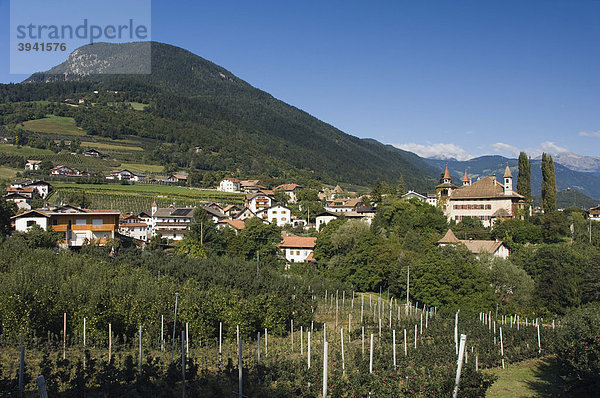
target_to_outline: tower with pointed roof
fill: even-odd
[[[469,186],[470,184],[470,180],[467,173],[467,170],[465,170],[465,172],[464,176],[462,180],[463,186]]]
[[[442,183],[436,186],[436,189],[439,200],[440,199],[448,198],[452,193],[452,191],[458,187],[452,183],[452,179],[447,166],[446,167],[442,179]]]
[[[513,189],[512,182],[512,175],[509,167],[507,163],[504,175],[504,194],[507,195],[512,195],[512,187]]]

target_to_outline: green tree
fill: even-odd
[[[12,223],[11,217],[16,214],[17,208],[14,202],[8,202],[4,200],[0,200],[0,233],[3,237],[9,234],[11,230],[11,221]]]
[[[521,152],[518,159],[518,169],[517,188],[517,192],[525,197],[526,202],[530,205],[532,202],[531,179],[531,161],[525,152]]]
[[[259,255],[261,263],[265,261],[272,261],[277,257],[278,251],[276,244],[281,241],[281,230],[275,224],[266,224],[256,217],[254,217],[245,221],[245,228],[236,235],[231,237],[227,249],[230,254],[249,260],[256,260]]]
[[[542,157],[542,185],[541,189],[542,197],[542,208],[545,213],[548,213],[556,210],[556,189],[555,170],[552,157],[543,152]]]

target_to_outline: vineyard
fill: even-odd
[[[319,297],[306,290],[295,299],[308,295],[314,318],[291,317],[285,324],[263,328],[263,324],[235,326],[227,317],[201,320],[197,317],[205,310],[201,305],[179,302],[177,320],[173,329],[175,305],[173,296],[171,313],[157,314],[152,325],[142,325],[139,333],[131,337],[114,335],[109,339],[109,324],[105,325],[105,336],[84,336],[84,323],[67,321],[67,339],[50,334],[35,341],[28,370],[28,391],[34,391],[33,378],[45,370],[50,390],[69,396],[99,396],[123,393],[141,396],[151,390],[165,396],[180,396],[184,387],[181,364],[185,357],[185,390],[191,396],[236,396],[239,384],[237,335],[241,334],[242,386],[245,395],[261,397],[322,396],[326,376],[327,395],[335,397],[354,396],[376,397],[405,396],[439,397],[449,396],[454,386],[458,346],[455,337],[455,317],[449,312],[404,303],[378,296],[337,291],[333,294],[325,292]],[[535,324],[510,322],[510,317],[491,318],[471,313],[459,316],[458,333],[466,335],[466,347],[458,396],[472,397],[483,396],[494,380],[484,369],[539,356],[550,352],[554,334],[553,327],[541,327],[541,346]],[[18,373],[17,349],[4,350],[4,377]],[[325,341],[327,345],[327,377],[323,371]],[[11,380],[3,380],[7,387]],[[503,337],[500,342],[500,327]]]
[[[54,192],[48,201],[56,204],[66,202],[69,196],[74,192],[83,192],[89,203],[89,208],[102,209],[116,209],[126,212],[138,213],[143,211],[149,212],[154,201],[161,207],[166,207],[173,205],[180,207],[196,207],[209,202],[217,202],[227,204],[243,204],[243,195],[207,190],[189,189],[191,188],[153,185],[102,185],[80,184],[56,184]]]

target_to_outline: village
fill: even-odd
[[[254,218],[281,228],[281,241],[278,245],[282,257],[289,263],[316,262],[313,253],[319,232],[331,221],[340,218],[359,220],[370,226],[377,213],[377,203],[372,201],[370,195],[359,196],[356,192],[348,192],[340,187],[319,189],[318,196],[323,211],[311,215],[309,208],[306,218],[298,218],[290,206],[297,203],[299,193],[305,188],[293,182],[272,187],[263,186],[259,180],[242,180],[231,177],[222,179],[213,189],[220,192],[245,194],[242,206],[207,201],[198,207],[160,207],[154,202],[151,208],[136,214],[115,209],[84,209],[64,203],[49,204],[46,200],[52,191],[52,185],[42,180],[14,180],[6,190],[5,199],[14,203],[18,210],[12,224],[15,231],[25,232],[35,224],[45,230],[51,229],[64,235],[61,247],[76,248],[89,244],[104,245],[117,238],[131,239],[142,248],[154,237],[159,236],[171,246],[182,240],[193,224],[198,210],[203,211],[219,230],[230,229],[236,233],[244,229],[247,220]],[[511,169],[507,166],[501,179],[493,175],[472,181],[466,170],[460,186],[453,183],[447,166],[438,185],[431,189],[436,193],[421,193],[411,190],[401,195],[401,199],[420,201],[441,210],[450,222],[458,223],[467,218],[479,219],[484,227],[490,227],[502,219],[520,218],[533,213],[533,207],[527,204],[525,198],[514,191]],[[459,239],[449,230],[438,242],[440,246],[463,243],[476,257],[485,252],[504,258],[509,257],[509,249],[502,241],[490,240]],[[116,183],[186,183],[187,172],[174,173],[164,181],[148,181],[145,175],[118,168],[104,177]],[[50,169],[50,176],[82,176],[81,172],[65,164]],[[28,173],[37,175],[41,161],[28,160],[25,168]],[[600,220],[600,207],[588,210],[590,220]],[[102,157],[101,153],[93,148],[83,151],[83,156]],[[282,193],[285,199],[282,204]]]

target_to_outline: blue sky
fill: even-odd
[[[600,1],[368,1],[218,1],[156,1],[152,2],[152,39],[183,47],[224,67],[251,84],[353,135],[373,138],[427,155],[444,154],[460,158],[493,153],[512,155],[523,149],[535,156],[541,151],[556,152],[567,150],[586,155],[600,156]],[[0,0],[0,83],[21,81],[25,76],[9,75],[9,0]]]

